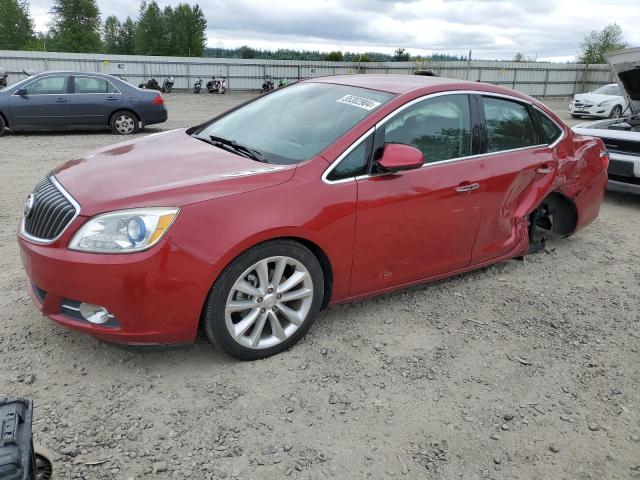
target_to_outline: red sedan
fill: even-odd
[[[256,359],[280,352],[301,339],[323,307],[446,277],[538,250],[547,234],[570,235],[596,219],[607,183],[608,155],[601,140],[575,134],[543,104],[518,92],[496,86],[433,77],[354,75],[309,80],[255,99],[200,126],[159,133],[101,149],[62,165],[38,184],[27,202],[18,238],[30,293],[38,308],[58,323],[109,341],[131,344],[167,344],[193,341],[199,328],[227,351],[240,359]]]

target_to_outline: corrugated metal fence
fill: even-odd
[[[57,70],[95,71],[119,75],[131,83],[137,84],[152,76],[161,83],[165,76],[175,76],[175,88],[182,89],[189,88],[199,76],[205,81],[212,76],[226,76],[229,90],[258,90],[267,74],[276,79],[285,77],[292,81],[305,78],[341,74],[362,74],[366,73],[391,74],[411,74],[418,69],[430,69],[440,76],[474,81],[478,80],[513,88],[533,96],[568,96],[593,89],[601,85],[615,81],[607,65],[595,65],[491,61],[476,60],[470,61],[394,62],[375,63],[307,61],[261,60],[114,55],[23,51],[0,51],[0,68],[8,71],[12,83],[23,77],[23,71],[34,72]]]

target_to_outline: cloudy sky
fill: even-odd
[[[580,42],[589,31],[602,28],[609,23],[616,22],[622,27],[627,41],[631,46],[640,46],[640,0],[257,0],[199,0],[208,22],[208,46],[238,47],[245,44],[260,49],[292,48],[296,49],[393,52],[397,47],[404,47],[413,54],[448,53],[466,55],[471,48],[474,58],[509,59],[517,52],[543,60],[567,61],[573,58]],[[139,3],[135,1],[121,0],[97,0],[103,18],[113,13],[122,18],[127,15],[136,16]],[[44,30],[49,20],[50,0],[30,0],[31,10],[38,30]],[[158,1],[161,7],[178,2]]]

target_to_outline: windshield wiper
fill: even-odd
[[[225,149],[260,162],[269,163],[262,153],[254,149],[238,143],[232,140],[213,135],[209,135],[210,143],[215,146]]]

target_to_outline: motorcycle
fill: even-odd
[[[139,84],[139,88],[146,89],[151,89],[161,91],[161,88],[157,81],[152,77],[146,82],[141,83]]]
[[[282,88],[288,86],[289,84],[289,82],[287,78],[283,78],[279,80],[278,84],[278,88]]]
[[[170,93],[172,90],[174,83],[175,80],[173,76],[169,77],[167,77],[164,79],[161,91],[165,93]]]
[[[192,90],[194,94],[199,94],[201,89],[203,80],[200,78],[198,78],[194,83],[193,88]]]
[[[261,93],[267,93],[275,89],[274,82],[271,76],[267,75],[266,77],[265,75],[265,80],[262,85],[260,92]]]
[[[7,87],[8,83],[8,75],[4,70],[0,69],[0,89],[3,88]]]
[[[206,86],[208,93],[213,93],[224,94],[226,91],[226,78],[222,76],[220,80],[212,76],[212,79],[208,82]]]

